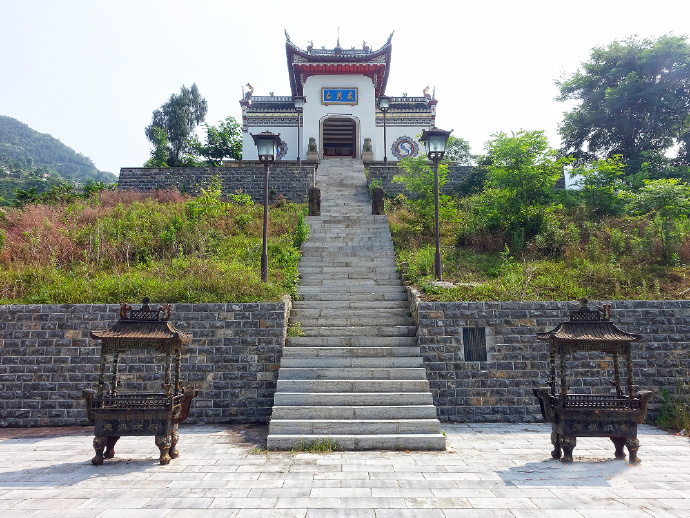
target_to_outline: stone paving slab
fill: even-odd
[[[634,467],[613,458],[613,446],[607,438],[580,438],[574,452],[575,463],[563,464],[550,458],[550,425],[541,424],[441,424],[448,444],[446,452],[357,452],[301,453],[264,451],[266,427],[230,426],[181,426],[180,457],[164,467],[158,464],[158,452],[152,437],[123,437],[116,446],[116,457],[99,467],[92,466],[92,428],[0,429],[0,518],[46,517],[93,518],[119,517],[138,518],[158,517],[303,518],[544,518],[677,518],[690,516],[690,440],[643,424],[639,431],[641,465]]]

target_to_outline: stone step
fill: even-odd
[[[410,312],[406,307],[400,308],[360,308],[348,308],[346,312],[341,308],[330,308],[326,307],[320,308],[304,308],[300,307],[296,308],[294,306],[290,314],[290,318],[300,321],[300,319],[327,318],[339,318],[343,317],[352,318],[376,318],[387,321],[392,318],[411,318]]]
[[[299,266],[299,272],[303,278],[309,276],[335,278],[351,278],[351,276],[361,276],[366,275],[366,278],[394,278],[399,280],[399,276],[396,270],[397,266],[393,260],[382,261],[378,261],[373,258],[371,260],[354,262],[353,260],[348,265],[343,264],[339,266],[325,265],[318,260],[306,261],[300,261]]]
[[[301,246],[301,250],[306,253],[308,251],[309,253],[313,252],[324,251],[330,252],[342,250],[350,250],[360,252],[379,250],[387,252],[394,252],[393,244],[389,240],[373,239],[354,239],[350,240],[332,239],[327,239],[319,241],[307,239]]]
[[[318,443],[327,438],[334,442],[338,448],[345,450],[382,450],[403,451],[407,450],[428,451],[444,451],[446,447],[445,437],[441,434],[411,434],[380,434],[366,435],[348,434],[344,435],[334,434],[326,436],[322,435],[288,434],[270,434],[267,439],[267,449],[272,450],[287,450],[299,448],[301,449],[314,442]]]
[[[388,337],[415,337],[417,330],[415,326],[406,325],[396,326],[371,325],[369,326],[335,326],[331,327],[325,326],[301,326],[301,330],[306,337],[347,337],[351,336]]]
[[[285,419],[314,419],[318,420],[335,419],[354,419],[358,420],[381,419],[436,419],[436,410],[433,404],[425,405],[388,405],[368,406],[354,405],[330,406],[316,405],[312,406],[292,405],[273,406],[272,420]]]
[[[310,233],[308,239],[305,243],[318,244],[324,245],[332,242],[340,244],[349,242],[356,243],[362,243],[363,246],[372,246],[372,242],[379,243],[383,243],[387,245],[392,245],[392,239],[388,236],[382,236],[369,230],[364,232],[362,224],[355,226],[354,224],[351,229],[343,229],[336,226],[326,226],[322,228],[318,228],[310,227]],[[382,228],[379,233],[385,232]]]
[[[416,368],[335,368],[331,369],[327,368],[309,368],[281,367],[279,370],[279,379],[308,380],[333,379],[356,380],[366,379],[375,380],[391,379],[402,380],[422,380],[426,379],[426,373],[424,367]]]
[[[280,363],[280,368],[396,368],[423,367],[423,362],[421,356],[397,356],[375,357],[364,357],[360,358],[354,357],[287,357],[283,356]]]
[[[387,324],[393,326],[400,326],[415,327],[415,331],[410,333],[410,336],[416,334],[416,328],[413,321],[410,316],[388,317],[382,319],[376,315],[368,316],[350,316],[342,318],[335,318],[331,316],[313,317],[315,318],[305,317],[296,316],[289,316],[289,324],[293,325],[298,324],[302,327],[302,331],[306,333],[306,328],[322,327],[326,328],[333,327],[372,327],[379,326],[383,319]],[[309,334],[312,336],[319,336],[312,333]]]
[[[343,435],[348,434],[367,435],[398,434],[440,434],[440,424],[438,419],[406,419],[386,420],[382,419],[370,420],[302,420],[285,419],[272,421],[270,425],[271,434],[283,434],[330,435],[334,434]]]
[[[399,284],[397,286],[385,285],[371,285],[364,283],[355,282],[351,281],[341,282],[332,281],[328,286],[328,291],[330,294],[343,293],[357,295],[386,295],[403,296],[407,299],[407,293],[404,287]],[[320,286],[298,286],[298,292],[304,295],[323,295],[325,290]]]
[[[298,346],[317,347],[322,347],[326,348],[331,346],[338,347],[346,347],[350,346],[363,347],[412,347],[417,346],[417,336],[411,336],[402,337],[380,336],[321,336],[317,337],[309,336],[302,336],[298,337],[286,337],[286,347]]]
[[[299,347],[285,346],[282,351],[282,359],[291,358],[346,358],[350,357],[359,358],[384,357],[417,357],[420,353],[420,347]]]
[[[429,383],[427,379],[409,380],[344,380],[340,379],[326,380],[303,380],[299,379],[295,380],[279,379],[277,382],[277,393],[282,391],[293,392],[301,391],[304,392],[317,392],[321,393],[330,392],[342,393],[349,392],[387,392],[391,393],[410,392],[429,391]]]
[[[301,289],[297,292],[305,298],[309,298],[310,301],[353,301],[353,300],[362,302],[369,301],[380,301],[384,302],[393,301],[408,301],[407,294],[404,290],[398,293],[373,292],[375,290],[369,290],[372,292],[364,292],[356,293],[352,291],[344,291],[331,293],[327,292],[316,292],[307,290],[303,291]]]
[[[396,275],[377,275],[373,278],[365,273],[352,273],[339,276],[334,274],[321,276],[305,275],[302,278],[302,286],[327,286],[358,287],[393,287],[400,288],[400,278]],[[304,284],[304,281],[310,281],[310,284]]]
[[[312,258],[331,258],[340,259],[345,257],[350,258],[354,257],[375,258],[387,258],[395,259],[395,253],[393,247],[380,245],[372,246],[359,246],[344,244],[334,244],[330,246],[312,245],[308,246],[304,242],[301,247],[301,252],[304,256]]]
[[[355,249],[343,250],[342,249],[330,251],[326,248],[323,249],[315,249],[309,250],[309,256],[308,257],[314,260],[321,260],[325,261],[326,259],[347,260],[352,260],[352,258],[365,259],[376,259],[388,257],[395,259],[395,254],[394,250],[384,250],[380,249],[368,251],[360,249],[359,250]]]
[[[379,392],[373,393],[337,393],[329,392],[325,393],[303,392],[282,392],[275,394],[274,405],[287,406],[371,406],[394,405],[398,406],[419,405],[433,405],[432,393],[428,392],[384,393]]]
[[[304,256],[300,259],[298,269],[303,276],[306,270],[311,274],[325,274],[347,272],[357,272],[366,269],[370,272],[384,272],[397,273],[397,263],[393,258],[389,257],[384,258],[373,256],[366,258],[354,258],[339,260],[334,260],[327,264],[324,264],[322,259]]]
[[[293,310],[331,310],[335,311],[342,310],[369,310],[374,311],[378,309],[384,311],[396,309],[404,309],[409,312],[409,303],[407,300],[401,301],[389,301],[385,302],[375,301],[356,301],[352,300],[332,301],[296,300],[293,303]]]

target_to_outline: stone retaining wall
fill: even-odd
[[[170,188],[195,195],[200,193],[200,188],[208,185],[215,177],[221,181],[223,197],[241,191],[245,194],[249,194],[256,203],[263,203],[264,189],[264,170],[260,162],[239,162],[232,167],[202,168],[183,167],[177,168],[121,168],[117,188],[144,191],[166,188]],[[314,185],[317,164],[313,163],[300,166],[281,163],[270,167],[269,180],[269,192],[273,191],[274,195],[283,195],[289,201],[303,203],[307,202],[307,190]]]
[[[381,185],[385,192],[386,196],[394,196],[398,194],[404,194],[409,197],[410,194],[401,183],[396,183],[392,181],[394,176],[404,174],[404,171],[396,165],[392,165],[384,166],[383,163],[373,162],[369,163],[365,163],[365,168],[368,172],[367,179],[367,185],[376,180],[380,181]],[[472,166],[453,166],[449,166],[448,181],[441,189],[441,193],[449,195],[462,183],[473,168]]]
[[[560,322],[569,318],[568,311],[579,305],[572,302],[455,302],[449,303],[419,302],[416,307],[418,322],[418,339],[440,419],[446,421],[486,422],[490,421],[529,422],[542,419],[536,399],[532,395],[531,388],[546,385],[548,371],[548,344],[536,340],[536,333],[552,329]],[[643,335],[641,342],[633,343],[633,373],[639,389],[650,389],[656,392],[649,408],[648,418],[658,415],[660,408],[659,390],[664,387],[673,392],[679,379],[690,384],[690,301],[613,301],[612,321],[623,330]],[[575,361],[569,361],[569,382],[573,391],[580,393],[607,394],[612,390],[609,380],[614,379],[612,363],[602,354],[577,354]],[[465,361],[463,329],[477,327],[485,329],[487,361]],[[627,375],[623,362],[622,374]]]
[[[535,341],[536,332],[547,331],[568,317],[568,310],[577,304],[565,302],[502,302],[442,303],[420,302],[411,306],[419,324],[418,339],[440,419],[446,421],[495,422],[529,422],[542,419],[530,388],[545,384],[547,375],[547,344]],[[98,342],[89,339],[89,331],[111,326],[117,318],[119,305],[20,305],[0,307],[0,426],[52,426],[86,424],[84,404],[80,397],[82,388],[94,388],[98,379]],[[183,360],[183,380],[201,389],[189,416],[190,423],[267,422],[271,413],[290,302],[263,304],[174,304],[172,320],[177,327],[193,332],[193,342]],[[656,416],[660,410],[659,390],[665,387],[673,390],[679,379],[690,383],[690,301],[614,301],[612,320],[626,331],[643,334],[642,342],[633,346],[634,376],[639,387],[656,391],[648,416]],[[611,362],[600,354],[580,354],[570,375],[572,389],[583,393],[609,393],[613,372]],[[122,356],[120,366],[123,389],[159,391],[163,375],[162,357],[142,354]],[[464,329],[485,328],[487,361],[465,361]]]
[[[0,306],[0,426],[54,426],[86,424],[85,405],[80,396],[82,388],[95,388],[98,378],[100,341],[89,339],[89,331],[109,327],[118,319],[119,305],[46,305]],[[179,328],[194,334],[187,354],[183,356],[182,379],[200,389],[199,395],[193,402],[188,423],[245,422],[267,422],[271,413],[290,302],[246,304],[174,304],[171,321]],[[123,354],[120,363],[122,389],[160,391],[163,378],[163,357],[145,354]]]

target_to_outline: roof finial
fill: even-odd
[[[390,44],[395,31],[391,32],[390,37],[389,35],[388,42],[386,43]]]
[[[284,29],[285,34],[287,41],[287,42],[291,42],[289,35],[290,34],[288,34],[286,29]]]
[[[340,27],[338,25],[337,32],[337,43],[336,47],[340,47],[340,43],[339,38]]]

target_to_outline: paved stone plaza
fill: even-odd
[[[608,439],[580,438],[574,453],[575,463],[568,465],[550,459],[550,426],[543,424],[444,424],[448,447],[446,452],[402,452],[264,453],[266,427],[240,426],[181,426],[180,457],[164,467],[158,463],[158,451],[151,437],[123,437],[116,446],[116,458],[99,467],[92,466],[92,428],[0,429],[0,517],[161,517],[190,516],[327,518],[337,516],[377,518],[526,517],[687,517],[690,513],[690,439],[643,425],[639,431],[641,466],[631,467],[626,462],[613,460],[613,447]]]

